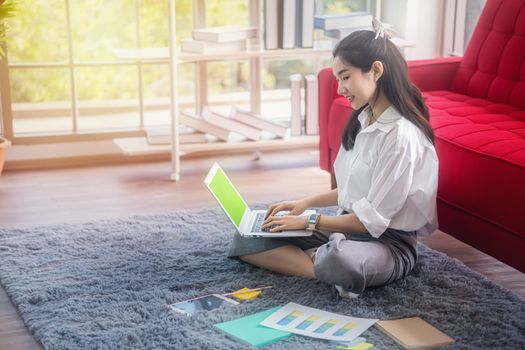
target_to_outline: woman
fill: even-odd
[[[349,100],[355,110],[343,134],[342,144],[334,164],[337,188],[331,191],[307,198],[274,204],[268,210],[263,228],[271,228],[272,232],[297,229],[313,229],[313,236],[296,238],[265,238],[259,239],[235,237],[229,257],[236,257],[251,264],[285,274],[309,277],[334,284],[342,296],[356,296],[367,287],[386,285],[406,276],[414,267],[417,257],[417,234],[430,233],[436,229],[436,200],[438,169],[438,161],[433,144],[433,131],[429,123],[429,114],[420,92],[408,79],[406,62],[398,50],[381,29],[375,31],[357,31],[342,40],[333,51],[333,73],[338,82],[338,93]],[[316,215],[311,217],[299,216],[306,208],[339,205],[338,216]],[[286,216],[275,215],[281,211],[290,211]]]

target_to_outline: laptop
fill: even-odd
[[[261,228],[267,210],[251,210],[233,184],[218,163],[214,163],[204,181],[205,184],[219,204],[225,213],[232,222],[241,236],[246,237],[293,237],[308,236],[312,235],[312,231],[304,230],[295,230],[276,232],[263,231]],[[309,215],[315,213],[315,210],[307,210],[300,215]]]

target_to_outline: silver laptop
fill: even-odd
[[[235,226],[240,235],[244,237],[289,237],[310,236],[313,231],[299,230],[276,232],[263,231],[261,228],[266,212],[265,210],[251,210],[225,173],[219,165],[215,163],[210,170],[204,181],[205,184],[226,214]],[[309,215],[316,212],[313,210],[306,210],[302,215]]]

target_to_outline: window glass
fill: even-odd
[[[321,2],[323,13],[328,14],[344,13],[348,12],[357,11],[367,11],[368,1],[366,0],[323,0]]]
[[[208,93],[208,104],[214,107],[214,111],[228,115],[232,105],[244,108],[249,107],[250,102],[249,85],[249,66],[248,61],[241,61],[210,62],[208,65],[207,83]]]
[[[76,68],[77,89],[79,113],[78,124],[79,131],[106,130],[110,131],[138,128],[140,124],[138,86],[138,67],[133,66],[114,66],[80,67]]]
[[[467,3],[465,19],[464,47],[465,49],[469,42],[472,35],[474,29],[478,21],[479,17],[486,2],[486,0],[467,0]]]
[[[140,29],[140,35],[141,47],[164,47],[168,46],[169,38],[168,1],[145,0],[139,1]],[[183,9],[179,12],[179,6],[182,7],[188,3],[188,0],[176,1],[177,19],[177,27],[184,26],[187,18],[179,18],[179,13],[184,14]],[[178,31],[182,29],[177,28]]]
[[[114,0],[110,1],[102,0],[92,0],[88,1],[70,1],[73,48],[75,61],[104,61],[115,60],[115,56],[112,50],[118,47],[136,47],[136,20],[134,2],[123,0]]]
[[[264,61],[262,65],[263,67],[263,88],[261,114],[267,117],[285,122],[289,122],[291,114],[291,105],[290,74],[299,74],[303,75],[312,74],[316,74],[317,70],[317,60],[304,58],[297,60],[280,60]],[[302,109],[304,115],[304,105]]]
[[[205,0],[206,16],[206,26],[211,27],[229,25],[249,26],[249,0],[231,0],[227,1],[215,0]]]
[[[31,1],[17,1],[16,5],[17,9],[16,16],[9,19],[9,37],[8,48],[9,62],[46,62],[67,61],[68,57],[67,30],[65,3],[63,0],[33,0]]]
[[[12,69],[10,73],[11,95],[13,118],[13,131],[16,136],[26,136],[29,134],[63,133],[72,131],[72,108],[71,104],[69,70],[65,68],[33,68],[31,69]]]
[[[170,125],[171,121],[170,98],[170,73],[168,64],[159,64],[149,65],[142,65],[144,117],[144,125],[147,127],[165,125]],[[179,65],[178,74],[178,108],[193,109],[195,104],[194,91],[195,87],[194,80],[194,71],[185,65]]]

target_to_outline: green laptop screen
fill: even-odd
[[[240,196],[235,190],[223,171],[219,168],[215,174],[210,184],[210,188],[235,224],[240,227],[241,220],[246,209],[246,205]]]

